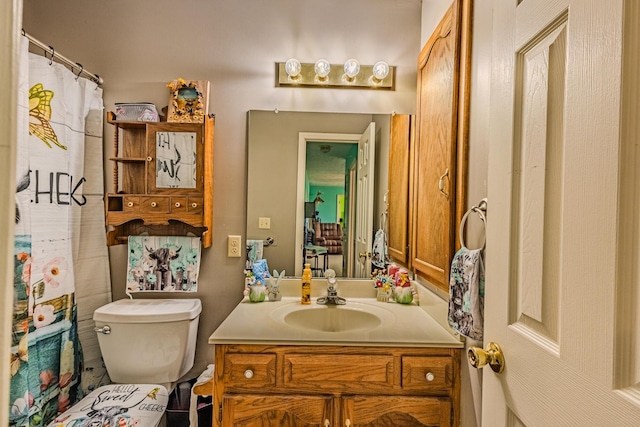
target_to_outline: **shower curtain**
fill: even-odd
[[[102,119],[102,91],[95,83],[78,77],[69,69],[44,57],[28,52],[28,40],[23,38],[19,63],[20,70],[16,172],[16,207],[14,277],[14,306],[11,357],[11,371],[9,420],[11,426],[45,426],[60,412],[64,411],[83,395],[80,379],[83,365],[83,354],[78,331],[92,327],[91,316],[94,308],[111,299],[103,212]],[[87,346],[94,359],[97,347],[88,334]]]

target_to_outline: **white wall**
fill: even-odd
[[[194,372],[199,373],[212,361],[213,348],[207,344],[207,338],[241,299],[243,259],[226,257],[227,234],[245,234],[246,148],[246,113],[250,109],[303,111],[389,113],[415,113],[417,55],[420,49],[421,0],[249,0],[181,1],[161,0],[63,1],[32,0],[24,4],[24,29],[31,34],[104,79],[105,107],[110,110],[115,102],[149,101],[160,107],[167,104],[169,93],[164,84],[178,77],[209,80],[211,84],[209,111],[216,114],[214,178],[213,246],[203,252],[198,296],[203,304]],[[353,56],[365,65],[382,59],[397,67],[397,91],[274,88],[274,63],[294,56],[306,63],[324,57],[332,63],[341,63]],[[111,273],[114,299],[123,298],[126,266],[126,246],[111,247]],[[106,189],[112,191],[109,171],[113,167],[106,158],[112,156],[111,125],[105,125],[105,145]]]

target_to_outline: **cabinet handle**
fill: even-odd
[[[154,201],[155,202],[151,202],[151,207],[154,207],[154,209],[157,205],[158,204]]]
[[[149,162],[150,162],[154,159],[150,156],[149,156],[145,159]]]
[[[180,202],[176,202],[175,205],[176,208],[178,208],[182,205],[181,204]]]
[[[430,382],[434,380],[435,379],[435,375],[431,372],[428,372],[425,376],[426,380]]]
[[[330,421],[327,419],[325,419],[324,422],[324,427],[330,427]]]
[[[134,205],[135,204],[131,201],[130,200],[127,204],[128,207],[133,207]]]
[[[348,417],[345,421],[345,427],[349,427],[351,426],[351,422],[349,418]]]
[[[193,202],[191,205],[192,208],[196,208],[198,205],[197,203]]]
[[[250,379],[254,376],[253,370],[247,369],[244,373],[245,378]]]
[[[444,190],[444,178],[449,176],[449,170],[447,167],[443,175],[440,176],[438,184],[439,191],[443,194],[446,199],[450,198],[449,197],[449,194],[445,191]]]

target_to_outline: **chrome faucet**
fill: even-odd
[[[326,305],[346,305],[346,299],[338,296],[337,291],[337,281],[335,277],[335,271],[331,269],[325,270],[325,276],[327,279],[327,293],[326,297],[317,298],[317,304]]]

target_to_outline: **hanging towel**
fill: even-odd
[[[201,241],[199,237],[177,236],[129,236],[128,243],[128,255],[127,292],[158,291],[174,291],[197,292],[197,281],[199,272],[201,251]]]
[[[264,241],[262,240],[247,240],[246,243],[247,254],[246,257],[246,269],[251,270],[254,262],[258,260],[263,259],[263,255]]]
[[[455,255],[451,264],[450,283],[450,294],[448,312],[448,321],[450,326],[462,335],[478,341],[483,340],[483,325],[484,291],[485,283],[482,256],[482,249],[471,250],[463,246]]]
[[[374,239],[372,249],[372,256],[371,261],[374,266],[380,268],[385,268],[389,263],[389,259],[387,247],[387,241],[386,234],[381,227],[376,233]]]

